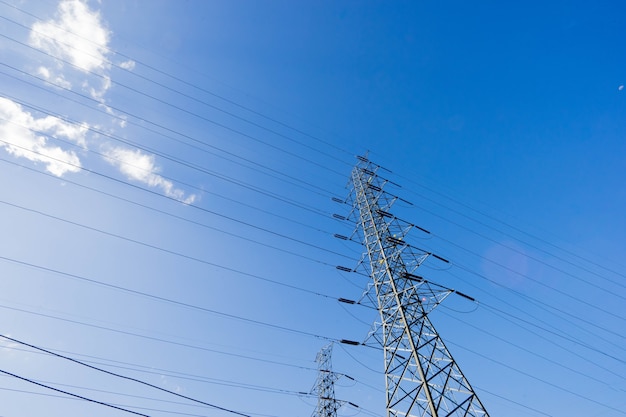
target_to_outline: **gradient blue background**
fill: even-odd
[[[0,2],[0,95],[40,106],[33,116],[59,113],[163,154],[154,158],[160,174],[196,200],[190,207],[162,196],[164,190],[130,179],[94,152],[113,140],[89,131],[88,148],[77,151],[86,170],[57,177],[42,174],[46,166],[0,151],[0,279],[1,333],[223,407],[256,416],[308,416],[317,402],[307,394],[316,382],[315,354],[330,339],[366,340],[377,311],[338,303],[335,298],[359,299],[368,278],[336,271],[334,265],[357,266],[362,247],[334,239],[333,233],[349,235],[354,226],[332,219],[332,212],[347,215],[349,208],[331,201],[332,196],[344,198],[354,155],[364,154],[392,172],[385,175],[403,187],[393,190],[413,204],[397,203],[393,213],[433,232],[431,237],[412,231],[413,242],[452,261],[449,267],[431,260],[419,269],[423,276],[477,298],[476,304],[452,295],[430,317],[491,416],[617,416],[626,414],[625,274],[626,70],[624,4],[618,1],[484,2],[105,1],[87,3],[110,33],[108,59],[116,64],[132,59],[137,64],[131,72],[113,66],[106,71],[113,81],[104,101],[130,122],[123,128],[92,102],[28,76],[40,65],[57,66],[52,58],[24,45],[35,21],[53,19],[58,5],[52,1]],[[0,349],[0,369],[150,415],[227,415],[171,396],[2,342]],[[337,398],[359,405],[361,410],[345,405],[338,415],[385,415],[382,353],[374,348],[334,345],[334,370],[352,376],[337,381]],[[0,417],[52,415],[126,415],[100,406],[46,395],[52,392],[3,375],[0,379]],[[87,282],[76,276],[322,337],[310,336],[187,308]],[[93,76],[63,67],[75,91]],[[142,207],[80,186],[75,183],[133,201]],[[187,221],[147,209],[169,212]]]

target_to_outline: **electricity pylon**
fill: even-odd
[[[351,175],[351,201],[354,207],[349,217],[358,224],[355,233],[367,249],[361,263],[371,278],[366,295],[379,311],[381,320],[371,334],[382,346],[384,355],[387,401],[387,416],[476,417],[488,416],[487,412],[451,355],[428,317],[428,313],[453,292],[468,298],[463,294],[430,282],[413,273],[430,256],[447,263],[443,258],[407,243],[405,238],[408,232],[415,227],[427,231],[394,216],[389,210],[398,198],[384,189],[390,182],[378,174],[380,167],[360,155]]]
[[[316,358],[316,362],[318,362],[318,375],[317,380],[312,392],[318,395],[318,403],[312,417],[336,417],[338,408],[343,404],[335,399],[334,383],[338,378],[337,374],[332,372],[331,358],[332,350],[332,343],[321,349]]]

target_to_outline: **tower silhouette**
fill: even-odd
[[[427,315],[444,299],[455,292],[464,297],[470,297],[429,281],[415,273],[419,266],[431,256],[439,262],[448,262],[444,258],[407,243],[406,236],[414,227],[425,233],[429,232],[394,216],[391,212],[392,205],[400,198],[385,190],[392,182],[379,175],[380,167],[365,157],[358,155],[358,161],[351,174],[351,191],[349,200],[352,204],[352,210],[349,216],[357,225],[354,238],[360,240],[366,249],[359,267],[363,267],[371,278],[366,296],[380,312],[380,323],[376,323],[371,335],[382,347],[384,354],[384,370],[386,382],[386,397],[387,416],[477,417],[488,416],[486,410],[450,353]]]
[[[343,405],[335,399],[334,382],[339,378],[332,370],[331,357],[333,344],[331,343],[321,349],[316,358],[316,362],[318,362],[318,376],[312,392],[318,395],[318,403],[312,417],[336,417],[338,409]]]

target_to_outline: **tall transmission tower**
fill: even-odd
[[[331,343],[321,349],[316,358],[316,362],[318,362],[318,375],[316,383],[313,389],[313,393],[318,395],[318,403],[312,417],[336,417],[338,408],[343,404],[335,399],[334,383],[338,378],[337,374],[332,372],[331,356],[333,344]]]
[[[415,274],[418,267],[431,256],[442,262],[449,262],[439,256],[408,244],[405,239],[410,229],[417,228],[426,233],[430,233],[391,214],[392,205],[400,198],[385,190],[391,182],[378,174],[381,167],[371,162],[365,157],[359,156],[351,175],[351,192],[350,197],[353,207],[349,217],[357,223],[355,234],[366,248],[361,264],[371,278],[366,297],[378,308],[381,322],[375,325],[371,335],[383,347],[386,384],[387,416],[477,417],[488,416],[487,412],[427,316],[444,298],[455,292],[467,298],[471,298],[463,294],[428,281]]]

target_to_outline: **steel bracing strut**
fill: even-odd
[[[336,400],[335,395],[334,384],[338,377],[338,375],[332,372],[331,357],[333,344],[331,343],[320,350],[316,358],[318,365],[318,377],[314,388],[313,393],[318,395],[318,403],[312,417],[337,417],[337,410],[341,407],[343,402]]]
[[[428,313],[453,291],[428,281],[415,273],[418,267],[431,256],[443,262],[448,261],[436,255],[408,244],[405,239],[408,232],[417,226],[396,218],[389,210],[398,198],[383,189],[390,182],[378,174],[380,167],[364,157],[358,157],[359,161],[352,171],[351,178],[353,210],[350,217],[357,223],[356,233],[366,248],[362,264],[372,278],[366,295],[379,310],[381,320],[374,328],[372,336],[383,347],[385,370],[387,399],[387,416],[430,416],[437,417],[456,416],[488,416],[487,412],[451,355],[428,317]]]

